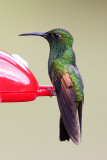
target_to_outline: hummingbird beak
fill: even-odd
[[[25,33],[18,35],[21,36],[40,36],[45,38],[49,35],[48,34],[40,32],[33,32],[31,33]]]

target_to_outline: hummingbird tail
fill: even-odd
[[[61,142],[62,141],[68,140],[69,142],[69,138],[70,139],[68,134],[66,130],[61,117],[60,118],[60,137],[59,137]]]

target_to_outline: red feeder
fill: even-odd
[[[0,101],[3,102],[19,102],[30,101],[34,100],[39,96],[51,96],[51,90],[50,90],[46,88],[54,89],[54,87],[52,86],[39,86],[39,85],[36,79],[30,70],[22,63],[17,59],[11,55],[5,52],[0,50]]]

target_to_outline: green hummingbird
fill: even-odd
[[[76,64],[76,59],[75,54],[72,47],[73,45],[73,38],[71,34],[67,31],[63,29],[59,28],[43,33],[36,32],[30,33],[26,33],[19,35],[22,36],[29,36],[27,35],[39,36],[43,37],[48,41],[50,46],[50,50],[48,64],[48,71],[50,79],[55,89],[55,91],[61,115],[60,118],[60,135],[59,137],[61,141],[69,140],[71,138],[74,143],[77,144],[79,143],[79,134],[81,138],[82,128],[82,109],[84,98],[84,93],[83,91],[84,87],[81,75]],[[80,135],[79,132],[79,127],[80,125]],[[79,119],[79,126],[78,124],[78,118]]]

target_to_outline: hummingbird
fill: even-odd
[[[60,141],[70,140],[71,139],[75,144],[79,144],[79,139],[81,139],[82,129],[82,111],[84,99],[84,86],[82,78],[80,73],[76,64],[76,59],[75,54],[73,50],[73,38],[71,34],[66,30],[59,28],[57,28],[44,33],[38,32],[26,33],[18,35],[21,36],[39,36],[43,37],[49,42],[50,50],[48,64],[48,71],[50,79],[55,89],[55,93],[57,98],[58,103],[60,112],[60,121],[59,126],[60,130],[59,137]]]

